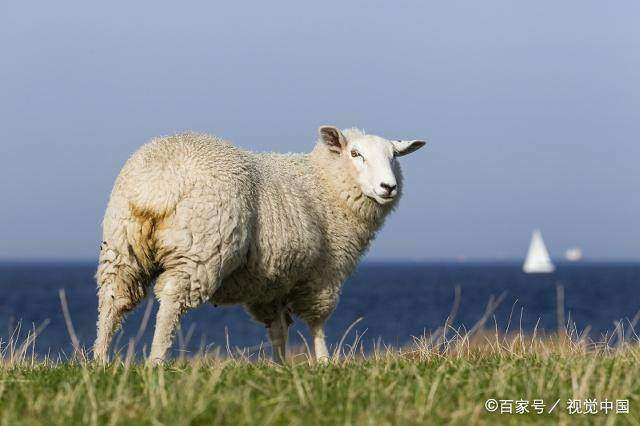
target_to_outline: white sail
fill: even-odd
[[[582,251],[579,247],[573,247],[571,248],[566,250],[565,253],[565,259],[570,262],[577,262],[581,260],[583,256]]]
[[[526,273],[550,273],[555,271],[555,267],[551,261],[549,254],[545,245],[541,234],[539,230],[534,230],[532,236],[526,259],[523,266],[523,271]]]

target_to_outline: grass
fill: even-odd
[[[5,363],[0,369],[0,421],[4,424],[322,424],[488,424],[557,423],[638,424],[640,397],[640,346],[627,342],[616,346],[595,344],[577,336],[565,335],[545,337],[514,335],[475,335],[453,333],[452,337],[421,338],[410,348],[399,350],[379,348],[365,358],[352,347],[327,365],[315,365],[303,355],[291,357],[288,365],[278,366],[261,357],[252,359],[246,355],[218,356],[200,356],[153,368],[134,361],[131,354],[104,367],[82,360],[81,354],[71,361],[36,360],[24,352],[19,356],[5,352]],[[485,401],[491,399],[543,399],[548,409],[557,399],[562,400],[552,413],[536,414],[530,405],[530,414],[503,414],[486,412]],[[630,414],[569,414],[566,408],[567,399],[629,400]]]
[[[640,340],[633,331],[640,315],[629,321],[627,334],[621,321],[617,323],[614,333],[597,342],[590,340],[585,332],[567,326],[550,335],[507,330],[487,332],[487,321],[503,298],[491,299],[482,318],[469,330],[453,327],[450,320],[431,334],[416,338],[411,346],[400,349],[375,345],[366,355],[358,335],[348,346],[342,337],[328,365],[318,365],[307,356],[308,348],[292,353],[284,366],[272,364],[261,349],[254,353],[227,349],[227,353],[202,354],[189,358],[182,357],[163,366],[150,367],[135,357],[135,339],[107,366],[96,365],[79,345],[62,291],[61,301],[75,353],[66,358],[40,358],[35,355],[35,340],[42,328],[34,329],[21,339],[19,328],[8,342],[0,342],[0,424],[111,424],[234,424],[300,424],[354,425],[367,424],[640,424]],[[568,400],[581,400],[583,413],[590,405],[598,414],[570,414]],[[487,400],[495,400],[514,411],[511,415],[487,411]],[[616,413],[616,400],[628,400],[629,414]],[[516,414],[516,400],[528,401],[528,413]],[[558,323],[563,325],[562,291],[558,290]],[[613,402],[612,410],[605,415],[600,404],[604,400]],[[533,400],[543,400],[543,413],[537,414]],[[459,304],[455,302],[449,318],[454,318]]]

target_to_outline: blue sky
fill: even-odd
[[[115,2],[99,5],[82,2],[15,3],[3,6],[0,21],[0,258],[95,258],[100,238],[100,222],[113,180],[125,160],[137,147],[153,136],[189,129],[214,133],[252,150],[310,151],[319,125],[355,126],[391,138],[425,138],[431,144],[404,160],[405,198],[372,247],[370,259],[515,258],[524,256],[532,228],[540,226],[553,256],[576,244],[592,259],[640,259],[640,72],[640,3],[631,1],[582,1],[386,2],[180,2]]]

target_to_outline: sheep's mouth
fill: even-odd
[[[368,196],[368,198],[372,199],[372,200],[381,205],[387,204],[395,200],[396,196],[395,195],[391,196],[385,196],[378,195],[374,196]]]

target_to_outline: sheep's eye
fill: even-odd
[[[361,156],[361,155],[358,151],[354,150],[351,150],[351,155],[353,158]]]

